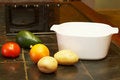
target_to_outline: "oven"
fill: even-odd
[[[56,24],[59,22],[59,5],[57,4],[58,5],[53,4],[43,3],[44,4],[32,5],[5,5],[5,14],[6,12],[5,16],[6,14],[5,18],[6,22],[5,20],[6,24],[6,33],[9,34],[14,34],[20,31],[21,30],[28,30],[34,33],[41,32],[50,32],[50,29],[51,25]]]

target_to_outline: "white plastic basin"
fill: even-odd
[[[63,23],[58,25],[54,25],[49,29],[54,31],[56,32],[58,45],[59,50],[68,49],[73,51],[78,55],[80,59],[88,59],[92,60],[97,59],[101,59],[105,57],[107,55],[111,40],[112,35],[116,33],[118,33],[118,28],[114,28],[109,25],[100,23],[86,22],[66,22],[68,23]]]

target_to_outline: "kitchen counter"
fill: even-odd
[[[0,53],[0,76],[1,74],[0,80],[15,80],[13,79],[20,80],[119,80],[120,78],[120,47],[116,45],[112,42],[111,43],[110,48],[108,54],[104,59],[100,60],[82,60],[80,59],[78,63],[77,63],[72,66],[65,66],[59,65],[57,70],[55,73],[47,74],[43,73],[38,70],[37,65],[32,62],[29,56],[29,49],[22,49],[21,52],[20,56],[14,59],[4,58]],[[58,50],[57,46],[56,35],[54,34],[50,34],[52,35],[39,35],[39,37],[43,42],[49,48],[51,56],[53,56],[55,52],[59,51]],[[15,41],[15,36],[2,36],[4,37],[0,37],[0,44],[2,44],[8,41]]]
[[[119,34],[113,36],[111,44],[109,50],[108,54],[104,59],[98,60],[82,60],[80,59],[78,63],[77,63],[72,66],[65,66],[59,65],[57,70],[55,73],[47,74],[43,73],[38,70],[37,65],[32,62],[29,56],[29,49],[21,49],[21,53],[20,56],[14,59],[3,57],[0,53],[0,80],[120,80],[120,39]],[[61,6],[68,10],[67,13],[61,9],[61,11],[59,23],[70,21],[83,21],[100,22],[109,24],[112,26],[114,26],[114,24],[112,24],[94,11],[82,3],[80,2],[74,1],[72,2],[60,3],[64,6]],[[51,56],[53,56],[55,52],[59,51],[58,50],[56,37],[55,33],[48,32],[38,33],[36,34],[43,42],[49,48]],[[8,41],[15,41],[15,35],[6,35],[4,29],[1,29],[0,32],[0,45]],[[72,9],[73,12],[70,12],[69,9]],[[67,4],[68,5],[63,5],[63,4]],[[0,47],[1,49],[1,45]],[[68,7],[69,6],[71,7]],[[65,14],[62,14],[63,13]]]

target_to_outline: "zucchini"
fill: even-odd
[[[38,38],[38,37],[31,32],[26,30],[21,30],[23,31],[19,31],[16,36],[16,42],[23,48],[30,48],[31,45],[35,45],[35,44],[43,42]]]

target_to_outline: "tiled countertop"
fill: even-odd
[[[26,49],[22,49],[21,52],[20,56],[14,59],[4,58],[0,53],[0,80],[120,80],[120,48],[113,43],[111,43],[110,49],[108,54],[106,58],[101,60],[78,60],[80,61],[72,66],[64,66],[60,65],[55,73],[47,74],[43,73],[38,70],[37,65],[32,62],[29,56],[29,49],[25,50]],[[45,42],[42,42],[47,45],[50,50],[51,56],[56,52],[58,51],[57,48],[56,40],[56,36],[53,34],[51,35],[39,35],[40,39]],[[2,44],[8,41],[15,41],[15,36],[1,36],[0,39],[0,44]]]

